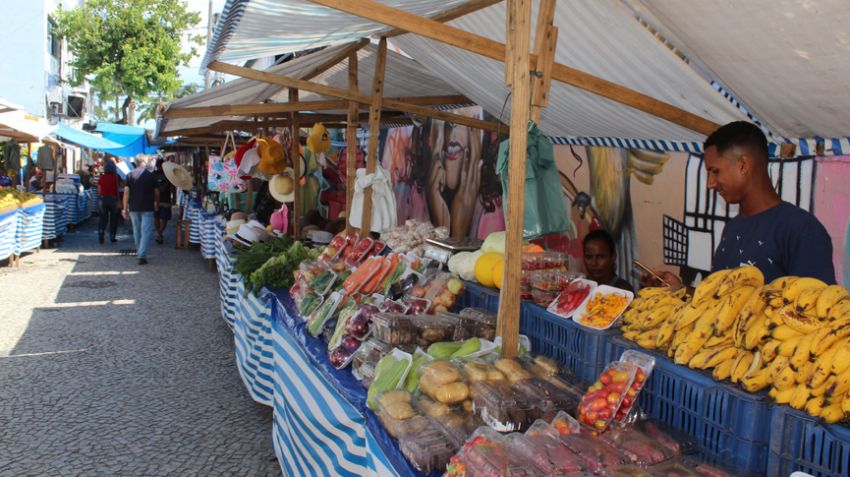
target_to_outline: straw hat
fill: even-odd
[[[283,146],[279,143],[270,138],[261,138],[257,140],[257,151],[260,158],[258,166],[259,170],[267,174],[278,174],[284,171],[286,167],[285,152]]]
[[[273,176],[269,182],[269,192],[276,201],[283,203],[293,202],[295,189],[294,172],[291,167],[287,167],[282,174],[277,174]]]
[[[168,181],[176,187],[185,190],[191,190],[193,181],[190,173],[183,167],[173,162],[164,162],[162,167]]]

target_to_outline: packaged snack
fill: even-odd
[[[393,349],[391,353],[381,358],[375,366],[374,378],[367,392],[367,403],[370,408],[374,410],[377,408],[377,397],[388,391],[402,387],[407,373],[412,362],[412,356],[397,349]]]
[[[371,338],[362,344],[354,355],[352,361],[352,374],[363,383],[364,387],[369,387],[374,376],[375,366],[380,359],[392,351],[392,346],[385,343],[374,338]]]
[[[508,432],[521,430],[529,423],[528,416],[528,410],[523,404],[519,403],[512,387],[505,381],[475,381],[470,384],[470,391],[475,412],[487,425],[500,432]]]
[[[638,395],[645,385],[655,365],[655,359],[644,353],[634,350],[627,350],[621,356],[620,361],[634,365],[636,367],[634,379],[625,396],[622,403],[615,416],[615,421],[620,424],[626,424],[636,421],[636,416],[631,412]]]
[[[425,428],[418,432],[399,437],[399,447],[403,455],[417,471],[428,474],[444,470],[450,459],[457,451],[439,428],[439,426],[429,419]]]
[[[401,314],[387,313],[378,313],[372,317],[372,332],[375,337],[393,346],[397,346],[407,344],[415,343],[415,330],[410,316]]]
[[[581,305],[573,312],[573,320],[580,325],[595,329],[607,329],[614,325],[618,319],[632,301],[634,296],[632,292],[605,285],[599,285],[592,291]]]
[[[547,310],[552,313],[565,318],[571,318],[574,312],[587,298],[590,294],[598,285],[595,281],[584,279],[576,279],[572,281],[559,293],[557,298],[548,306]]]
[[[658,464],[674,458],[676,454],[647,436],[635,428],[628,427],[626,428],[616,428],[602,435],[601,438],[606,442],[628,458],[632,464],[645,467]]]
[[[630,363],[617,361],[608,364],[599,376],[598,380],[588,388],[578,407],[578,418],[581,423],[599,432],[605,431],[613,420],[634,379],[637,367]]]
[[[331,318],[344,297],[343,295],[337,292],[334,292],[310,315],[307,321],[307,330],[312,336],[316,337],[321,333],[325,323],[327,321]]]
[[[479,308],[466,308],[460,311],[459,316],[465,321],[464,325],[470,329],[473,335],[492,341],[496,338],[496,334],[497,316],[489,311]]]

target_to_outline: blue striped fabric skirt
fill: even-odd
[[[17,217],[15,253],[19,255],[24,252],[38,248],[41,245],[43,233],[43,223],[46,206],[42,203],[29,207],[19,209]]]

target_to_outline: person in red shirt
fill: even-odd
[[[98,231],[99,242],[104,244],[104,237],[107,224],[109,224],[110,236],[110,242],[116,242],[116,236],[119,218],[118,213],[119,188],[121,181],[117,173],[116,166],[111,158],[107,158],[104,163],[104,172],[100,177],[98,181],[98,185],[100,200],[100,213]]]

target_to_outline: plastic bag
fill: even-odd
[[[548,234],[569,231],[570,224],[566,200],[563,193],[558,170],[554,160],[552,143],[542,133],[535,124],[529,124],[526,166],[524,211],[523,234],[524,238],[533,238]],[[509,140],[505,140],[499,146],[497,170],[501,177],[504,200],[505,214],[507,217],[508,189]]]

